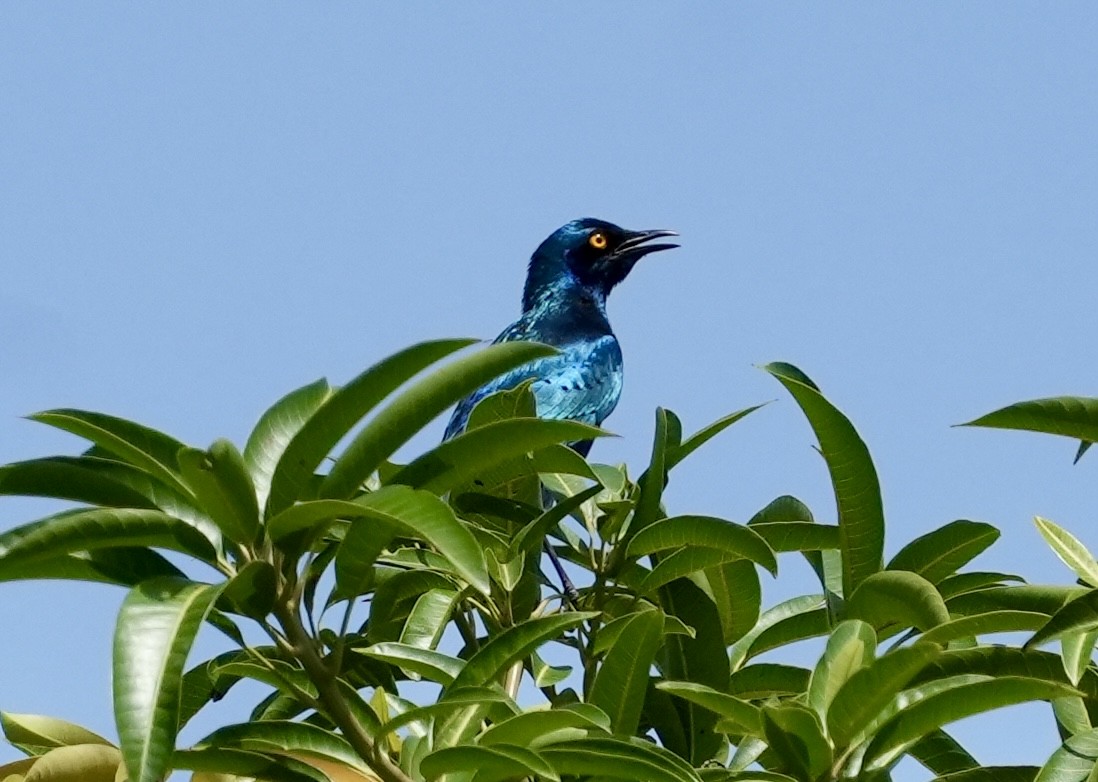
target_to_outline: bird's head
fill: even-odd
[[[609,222],[593,218],[582,218],[570,222],[553,232],[537,249],[531,258],[524,303],[527,307],[532,306],[538,295],[545,287],[558,283],[562,275],[570,277],[580,284],[605,296],[630,273],[637,261],[648,254],[677,247],[674,243],[652,243],[655,239],[678,235],[672,230],[627,230]]]

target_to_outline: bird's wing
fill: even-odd
[[[444,439],[449,439],[464,430],[471,412],[478,402],[494,392],[513,388],[527,380],[533,379],[532,390],[536,400],[538,417],[550,419],[571,419],[593,424],[600,424],[615,407],[622,391],[622,360],[619,346],[614,336],[604,336],[596,340],[562,347],[559,354],[530,362],[500,376],[482,387],[458,404],[447,427]]]
[[[604,336],[591,343],[582,343],[564,348],[561,354],[545,360],[547,364],[532,385],[539,417],[550,419],[568,419],[598,425],[614,410],[622,390],[622,361],[620,349],[614,336]]]

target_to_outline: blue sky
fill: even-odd
[[[610,299],[610,314],[627,356],[626,394],[607,426],[622,437],[598,445],[596,459],[643,464],[657,404],[673,408],[692,430],[731,410],[779,398],[678,468],[668,494],[671,509],[744,520],[779,493],[799,495],[825,520],[834,515],[825,472],[796,407],[756,365],[780,359],[800,365],[856,423],[878,463],[889,526],[887,551],[956,517],[990,521],[1004,537],[977,565],[1064,584],[1070,577],[1033,530],[1032,515],[1052,517],[1097,550],[1095,456],[1071,466],[1072,443],[1034,435],[949,428],[1007,403],[1040,396],[1096,393],[1090,336],[1097,332],[1098,58],[1098,8],[1089,3],[604,4],[5,3],[0,5],[0,371],[0,462],[75,450],[77,442],[19,417],[49,407],[76,406],[132,417],[200,445],[224,434],[241,443],[258,414],[281,393],[324,374],[337,383],[411,341],[444,336],[492,337],[517,314],[526,257],[544,236],[570,218],[592,214],[635,228],[666,227],[681,231],[683,249],[646,260]],[[0,709],[53,713],[110,733],[108,639],[121,591],[73,584],[6,584],[0,592],[5,664],[0,672]],[[957,729],[986,763],[1042,763],[1056,743],[1046,708],[1003,712]],[[40,503],[0,498],[0,529],[48,510]],[[765,586],[768,603],[810,584],[797,573],[791,586]],[[898,780],[926,778],[906,766]],[[238,719],[231,703],[216,719]]]

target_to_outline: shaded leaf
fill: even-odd
[[[599,614],[590,612],[575,612],[564,614],[556,614],[528,620],[507,629],[492,638],[471,656],[447,690],[474,686],[483,686],[512,664],[534,651],[542,644],[559,636],[563,633]]]
[[[614,732],[618,734],[631,735],[636,731],[643,705],[651,666],[660,643],[664,624],[662,613],[656,610],[639,611],[628,618],[616,642],[608,651],[595,676],[587,700],[609,715]]]

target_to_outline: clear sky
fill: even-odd
[[[675,228],[683,249],[646,259],[612,297],[609,311],[627,358],[626,394],[607,426],[623,437],[598,444],[594,458],[643,465],[657,404],[673,408],[691,431],[730,410],[779,398],[677,468],[668,496],[671,511],[715,514],[742,521],[780,493],[799,495],[826,521],[834,507],[810,430],[779,385],[754,366],[776,359],[797,363],[854,420],[876,459],[884,490],[889,555],[913,537],[958,517],[990,521],[1004,536],[976,565],[1065,584],[1072,579],[1032,528],[1033,514],[1049,516],[1098,550],[1098,454],[1072,467],[1073,444],[1049,437],[949,427],[1016,400],[1062,394],[1097,395],[1092,340],[1098,329],[1098,144],[1098,6],[1092,3],[445,3],[4,3],[0,9],[0,463],[77,449],[78,442],[19,417],[49,407],[76,406],[131,417],[203,446],[222,434],[241,443],[258,414],[280,394],[324,374],[338,384],[392,351],[424,338],[494,335],[517,314],[526,258],[544,235],[572,217],[596,215],[632,228]],[[109,692],[109,635],[122,590],[75,584],[0,584],[0,709],[65,716],[113,736]],[[1042,763],[1057,743],[1046,706],[992,714],[955,730],[985,763]],[[49,510],[45,504],[0,498],[0,529]],[[764,587],[767,604],[811,585],[791,558],[792,585]],[[186,740],[242,714],[242,701],[201,720]],[[906,765],[898,782],[928,776]]]

